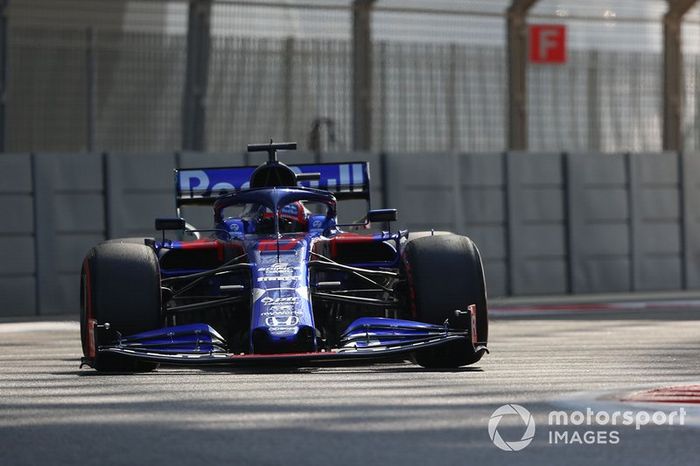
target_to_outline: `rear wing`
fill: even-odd
[[[250,176],[257,167],[245,166],[243,167],[208,168],[188,168],[175,170],[176,195],[176,204],[178,209],[185,205],[213,205],[218,197],[248,188]],[[363,199],[370,203],[369,168],[369,162],[349,162],[341,163],[299,164],[289,166],[295,173],[315,173],[320,174],[320,179],[311,181],[300,181],[298,186],[309,187],[329,191],[339,200],[356,199]]]

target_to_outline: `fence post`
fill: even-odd
[[[294,119],[293,112],[293,92],[294,88],[293,84],[294,78],[294,50],[295,46],[293,37],[288,37],[285,41],[283,53],[284,55],[282,60],[283,66],[283,73],[282,80],[284,92],[283,99],[284,137],[287,142],[293,140],[293,123]]]
[[[102,154],[103,178],[103,202],[105,225],[105,233],[106,239],[112,239],[117,237],[118,231],[118,220],[116,216],[116,200],[120,193],[116,186],[116,182],[118,178],[115,174],[117,168],[114,160],[114,156],[110,153],[106,152]]]
[[[387,47],[386,42],[379,43],[380,61],[379,60],[380,67],[379,80],[380,78],[379,90],[381,94],[380,97],[380,151],[387,151],[388,141],[388,105],[387,66]]]
[[[0,0],[0,154],[6,151],[6,110],[7,88],[7,67],[8,61],[7,56],[8,46],[7,42],[8,36],[7,32],[8,28],[7,10],[10,0]]]
[[[95,38],[93,29],[89,26],[86,30],[86,122],[86,152],[93,152],[95,148],[95,127],[96,105],[96,68],[95,45]]]
[[[352,8],[353,19],[352,38],[352,79],[353,83],[352,106],[352,120],[353,150],[371,150],[372,110],[372,51],[371,28],[371,12],[375,0],[354,0]]]
[[[526,18],[528,10],[535,4],[537,0],[513,0],[507,11],[507,40],[508,96],[509,100],[508,115],[508,137],[507,146],[509,150],[527,150],[527,108],[526,99],[527,89],[526,82],[527,60],[527,39]]]
[[[455,151],[449,153],[452,175],[452,196],[454,200],[454,232],[464,234],[467,230],[465,221],[463,193],[462,182],[464,178],[461,173],[462,166],[461,162],[463,157],[471,157],[467,154],[460,154]]]
[[[682,73],[681,26],[684,14],[695,4],[697,0],[668,0],[668,10],[663,19],[663,34],[664,38],[663,49],[663,110],[663,149],[669,151],[682,151],[682,130],[681,126],[682,114]]]
[[[457,118],[456,86],[457,76],[457,47],[454,43],[449,46],[448,71],[446,89],[446,104],[447,118],[449,151],[456,152],[459,146],[458,142],[459,140]]]
[[[187,48],[186,80],[184,94],[182,121],[182,150],[188,150],[201,151],[205,150],[205,122],[206,118],[205,103],[207,91],[210,47],[211,43],[210,30],[210,20],[212,0],[190,0],[188,25]]]
[[[595,152],[601,152],[601,146],[600,109],[599,86],[599,56],[597,50],[590,50],[589,55],[587,82],[587,102],[588,124],[588,149]]]

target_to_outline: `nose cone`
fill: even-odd
[[[253,353],[258,354],[272,354],[291,353],[312,352],[315,350],[314,333],[314,328],[307,326],[289,326],[281,325],[279,326],[273,326],[259,327],[253,330],[252,337]],[[296,317],[291,316],[286,318],[282,318],[279,320],[291,319]],[[274,317],[269,319],[278,319]]]

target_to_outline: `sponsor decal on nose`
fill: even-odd
[[[290,316],[271,316],[266,318],[265,322],[268,327],[289,327],[297,325],[299,322],[299,317],[292,315]]]

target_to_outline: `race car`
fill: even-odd
[[[269,160],[257,167],[175,169],[177,217],[155,219],[160,238],[128,238],[108,240],[92,248],[83,260],[80,283],[82,363],[99,371],[137,372],[155,370],[160,364],[186,366],[271,364],[292,366],[409,360],[427,368],[454,368],[475,363],[487,352],[488,321],[486,288],[479,250],[468,237],[444,232],[391,231],[391,223],[397,220],[396,209],[370,210],[369,164],[365,162],[287,165],[278,160],[278,151],[296,149],[296,143],[249,144],[250,153],[266,152]],[[213,206],[213,228],[197,229],[181,218],[183,206]],[[339,224],[337,209],[342,200],[366,200],[367,214],[359,222]]]

